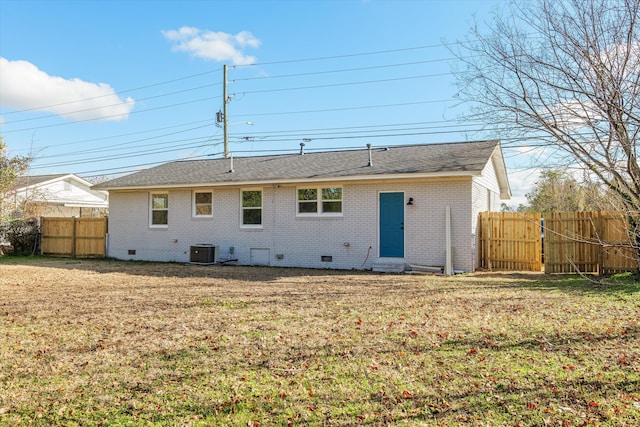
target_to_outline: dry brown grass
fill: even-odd
[[[392,275],[349,272],[270,268],[189,266],[173,264],[54,260],[0,262],[0,425],[357,425],[640,425],[640,285],[595,285],[580,278],[530,275],[483,274],[453,277]]]

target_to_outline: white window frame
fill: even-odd
[[[192,218],[213,218],[213,190],[193,190],[192,193]],[[210,214],[199,214],[197,208],[199,204],[198,204],[196,200],[197,194],[204,194],[209,194],[211,199],[210,203],[208,205],[210,209]],[[203,202],[199,205],[205,205]]]
[[[301,217],[339,217],[343,216],[344,208],[344,191],[342,186],[323,185],[319,186],[302,186],[296,187],[295,201],[296,203],[296,216]],[[300,204],[301,200],[298,199],[299,190],[306,190],[308,189],[312,189],[316,190],[317,197],[316,201],[316,212],[300,212]],[[322,190],[330,188],[341,189],[341,199],[329,199],[323,200],[322,195]],[[332,202],[340,202],[341,206],[341,212],[323,212],[323,201]]]
[[[263,209],[264,201],[264,192],[262,188],[240,188],[240,228],[246,228],[259,229],[263,228],[264,216],[264,207]],[[256,191],[260,192],[260,199],[261,203],[259,207],[249,207],[245,208],[243,205],[243,196],[244,192],[256,192]],[[261,220],[260,224],[244,224],[244,213],[245,209],[258,210],[258,208],[261,212]]]
[[[168,218],[169,206],[169,193],[166,191],[157,191],[149,193],[149,228],[168,228],[168,224],[169,220]],[[153,211],[167,211],[167,224],[153,224]],[[166,208],[153,208],[153,202],[154,196],[158,195],[162,195],[166,196],[167,204]]]

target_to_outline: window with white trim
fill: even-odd
[[[301,216],[319,216],[323,215],[328,216],[337,216],[342,214],[342,187],[306,187],[297,189],[297,214]]]
[[[150,227],[168,227],[168,193],[164,192],[165,193],[150,193]]]
[[[262,227],[262,190],[258,189],[254,189],[250,190],[241,190],[242,219],[241,223],[243,227]]]
[[[209,218],[213,216],[212,203],[213,198],[211,191],[193,191],[193,209],[192,214],[194,218]]]

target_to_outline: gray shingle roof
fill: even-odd
[[[231,172],[231,159],[217,159],[170,162],[93,186],[94,189],[118,189],[169,186],[214,185],[253,182],[295,181],[327,179],[341,180],[351,177],[361,177],[382,178],[386,175],[467,173],[471,175],[482,170],[494,152],[500,141],[484,141],[381,147],[372,147],[372,166],[368,166],[368,149],[305,153],[233,158],[233,172]]]
[[[49,175],[39,175],[23,176],[17,177],[14,183],[13,188],[22,188],[27,187],[31,185],[35,185],[69,175],[67,174],[51,174]]]

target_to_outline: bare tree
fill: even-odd
[[[640,171],[637,140],[640,127],[640,30],[639,22],[640,0],[538,0],[512,3],[497,12],[485,32],[476,25],[456,53],[464,65],[456,73],[460,99],[472,102],[475,115],[490,126],[499,128],[502,136],[528,141],[554,151],[550,156],[554,167],[578,167],[587,171],[589,178],[601,184],[619,210],[625,212],[630,222],[629,244],[635,248],[640,268]]]

